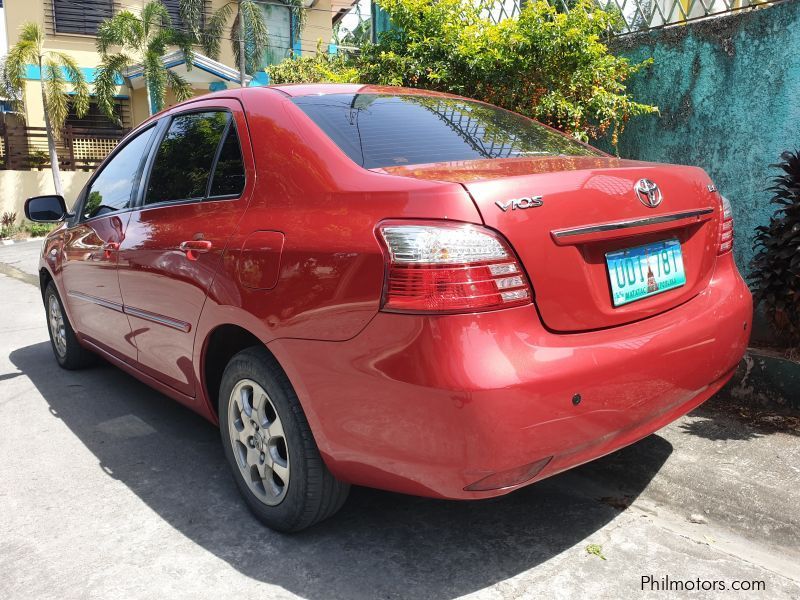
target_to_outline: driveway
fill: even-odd
[[[194,414],[107,364],[77,373],[60,370],[51,354],[35,273],[38,242],[0,247],[0,506],[0,598],[305,598],[317,600],[372,598],[619,598],[641,594],[642,578],[704,587],[714,581],[717,590],[676,594],[696,598],[737,597],[800,598],[800,485],[800,437],[786,433],[764,433],[714,410],[724,396],[627,449],[499,499],[479,502],[436,501],[356,488],[340,514],[303,534],[280,535],[263,528],[243,507],[223,459],[217,430]],[[741,581],[755,592],[719,591],[720,582],[728,588]],[[648,595],[674,598],[674,592]]]

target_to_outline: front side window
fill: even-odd
[[[155,127],[151,127],[137,135],[129,141],[115,154],[94,179],[88,190],[82,216],[86,219],[125,209],[132,205],[134,185],[138,178],[142,162],[155,131]]]
[[[52,5],[55,33],[64,33],[88,35],[95,35],[100,24],[105,20],[113,17],[113,0],[54,0]]]
[[[148,184],[145,200],[145,204],[202,199],[207,196],[209,180],[221,141],[229,125],[230,113],[223,111],[208,111],[184,114],[174,117],[157,151]]]
[[[293,101],[309,117],[356,163],[366,168],[380,168],[394,166],[469,160],[561,155],[599,155],[598,152],[525,117],[487,104],[457,98],[415,95],[366,94],[334,94],[297,97]]]

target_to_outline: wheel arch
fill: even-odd
[[[46,267],[41,267],[39,271],[40,292],[43,298],[47,286],[51,281],[55,281],[54,277]]]
[[[201,361],[201,383],[212,414],[217,421],[219,417],[219,389],[225,368],[233,356],[245,349],[256,346],[264,349],[271,361],[289,378],[281,364],[267,346],[260,338],[244,327],[233,323],[226,323],[218,325],[208,332],[204,340]]]

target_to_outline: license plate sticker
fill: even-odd
[[[613,306],[619,306],[664,292],[685,285],[686,279],[680,243],[677,239],[673,239],[608,253],[605,255],[611,287]]]

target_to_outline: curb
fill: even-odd
[[[21,243],[26,243],[32,241],[38,240],[43,238],[31,237],[29,238],[13,240],[0,240],[0,245],[7,246],[16,244]]]
[[[728,385],[731,396],[740,401],[762,408],[777,408],[800,414],[800,363],[788,359],[770,352],[756,348],[748,348],[732,380]]]

